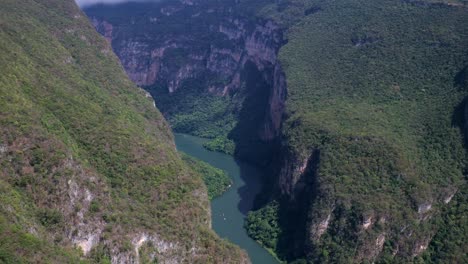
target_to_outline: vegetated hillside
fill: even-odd
[[[150,99],[128,79],[106,41],[97,34],[84,15],[72,0],[15,1],[0,0],[0,230],[0,263],[76,263],[80,262],[115,263],[161,262],[166,263],[233,263],[248,262],[246,254],[236,247],[218,238],[209,228],[210,218],[208,198],[200,175],[190,170],[177,154],[170,129]]]
[[[232,181],[228,174],[224,171],[220,169],[212,167],[212,166],[205,162],[197,159],[186,154],[182,153],[182,158],[190,167],[192,169],[198,173],[203,176],[203,179],[207,187],[208,193],[208,198],[211,200],[219,196],[225,192],[231,185]]]
[[[463,123],[466,118],[464,100],[468,93],[466,83],[466,66],[468,62],[468,11],[465,1],[394,1],[387,0],[365,1],[290,1],[278,5],[266,6],[258,12],[288,28],[288,42],[280,51],[279,57],[285,71],[288,87],[285,118],[282,130],[282,152],[278,188],[283,197],[279,207],[274,203],[251,215],[247,225],[250,233],[286,259],[303,258],[316,263],[383,262],[467,263],[466,230],[466,155],[464,147]],[[279,208],[277,214],[271,213],[271,208]],[[279,223],[282,229],[275,228]]]

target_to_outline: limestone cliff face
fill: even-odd
[[[284,73],[280,64],[276,63],[273,70],[273,78],[272,88],[269,99],[269,109],[267,110],[267,114],[263,123],[263,128],[260,132],[261,138],[265,140],[270,140],[278,136],[281,127],[285,105],[285,101],[287,96],[287,88],[286,77]]]
[[[172,31],[162,34],[158,32],[132,33],[127,32],[129,21],[115,25],[91,10],[86,10],[95,27],[112,45],[128,75],[137,85],[145,87],[160,86],[172,93],[183,88],[186,83],[194,79],[203,82],[204,89],[219,96],[224,96],[239,91],[242,87],[242,75],[247,62],[254,63],[255,67],[262,73],[264,80],[270,87],[269,107],[265,111],[265,115],[263,123],[258,130],[258,135],[262,140],[269,141],[278,135],[286,96],[286,83],[284,74],[277,58],[278,51],[284,42],[281,28],[271,21],[253,21],[217,6],[206,9],[201,1],[175,1],[159,5],[152,6],[147,17],[140,18],[142,25],[157,27],[164,27],[167,21],[176,21],[172,23],[185,23],[180,21],[189,12],[194,24],[198,23],[203,24],[202,28],[197,28],[190,30]],[[215,12],[222,13],[222,17],[208,21],[202,19]]]
[[[304,225],[298,229],[306,233],[303,237],[291,241],[291,247],[298,250],[292,254],[298,256],[305,255],[312,258],[320,250],[322,240],[340,236],[354,239],[353,244],[356,248],[354,262],[359,263],[369,261],[376,261],[384,255],[391,255],[392,258],[409,260],[421,256],[428,247],[435,234],[434,230],[428,231],[426,227],[436,225],[442,208],[449,206],[452,199],[458,192],[455,186],[439,189],[439,193],[423,201],[416,201],[412,197],[403,195],[398,198],[393,206],[399,207],[404,218],[398,220],[400,216],[380,208],[365,208],[361,204],[373,201],[378,201],[379,194],[370,192],[364,196],[366,200],[344,200],[342,195],[343,191],[336,182],[337,178],[331,178],[325,175],[326,165],[321,164],[330,162],[330,158],[323,154],[320,148],[305,148],[300,152],[290,151],[286,142],[282,142],[283,146],[278,159],[278,171],[276,183],[276,194],[287,205],[290,215],[296,215],[298,219],[290,219]]]

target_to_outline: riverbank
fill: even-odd
[[[236,161],[233,157],[225,154],[206,150],[202,145],[208,140],[197,137],[184,134],[175,134],[175,139],[178,150],[206,162],[215,167],[225,171],[232,179],[232,186],[223,194],[213,200],[211,204],[212,214],[212,226],[214,230],[221,238],[225,238],[239,246],[247,252],[253,264],[268,264],[279,263],[277,259],[247,235],[243,225],[247,214],[252,208],[255,197],[261,190],[262,185],[261,180],[263,172],[258,168],[246,163],[240,161]]]

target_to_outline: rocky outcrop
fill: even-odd
[[[279,132],[281,127],[287,94],[287,90],[286,77],[279,63],[275,63],[273,74],[273,81],[272,88],[269,99],[269,108],[265,117],[263,124],[263,128],[260,132],[260,137],[264,140],[271,140],[277,136]]]
[[[185,35],[181,36],[159,36],[155,44],[154,35],[147,38],[134,38],[116,39],[114,34],[118,34],[118,29],[105,20],[100,20],[94,16],[92,20],[96,29],[111,42],[125,69],[130,78],[137,84],[141,86],[151,86],[157,84],[163,84],[171,92],[179,89],[185,80],[202,76],[204,74],[213,75],[220,79],[229,80],[225,84],[214,83],[207,86],[218,93],[223,95],[232,90],[240,89],[239,76],[246,62],[253,61],[260,71],[270,67],[278,74],[282,72],[280,65],[276,69],[278,51],[282,43],[282,32],[272,21],[261,22],[255,25],[253,29],[247,29],[249,22],[245,22],[238,18],[231,18],[224,21],[219,21],[220,25],[212,25],[207,29],[210,34],[222,34],[221,40],[229,41],[233,44],[226,47],[223,42],[219,44],[211,43],[194,51],[190,40],[196,41],[194,37]],[[172,60],[181,59],[177,66]],[[269,82],[274,83],[275,79]]]

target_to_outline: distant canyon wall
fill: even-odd
[[[285,76],[278,61],[277,55],[280,48],[284,43],[282,31],[273,21],[257,20],[253,21],[238,15],[230,9],[226,10],[213,7],[206,7],[196,1],[175,1],[161,5],[152,7],[149,16],[140,19],[140,24],[150,27],[164,27],[165,23],[186,23],[182,21],[189,11],[193,22],[203,24],[202,28],[197,27],[193,29],[168,31],[163,34],[149,31],[142,34],[126,32],[128,25],[124,23],[115,26],[111,21],[90,14],[91,20],[95,27],[112,45],[128,75],[138,86],[149,87],[156,85],[165,87],[170,94],[182,88],[185,81],[196,79],[201,80],[207,91],[218,96],[225,96],[239,91],[243,83],[242,76],[246,64],[251,61],[262,74],[265,82],[269,84],[269,102],[263,122],[257,132],[260,139],[266,141],[272,140],[279,135],[287,92]],[[215,12],[223,13],[222,17],[206,22],[204,18]],[[187,23],[180,26],[188,27]]]

